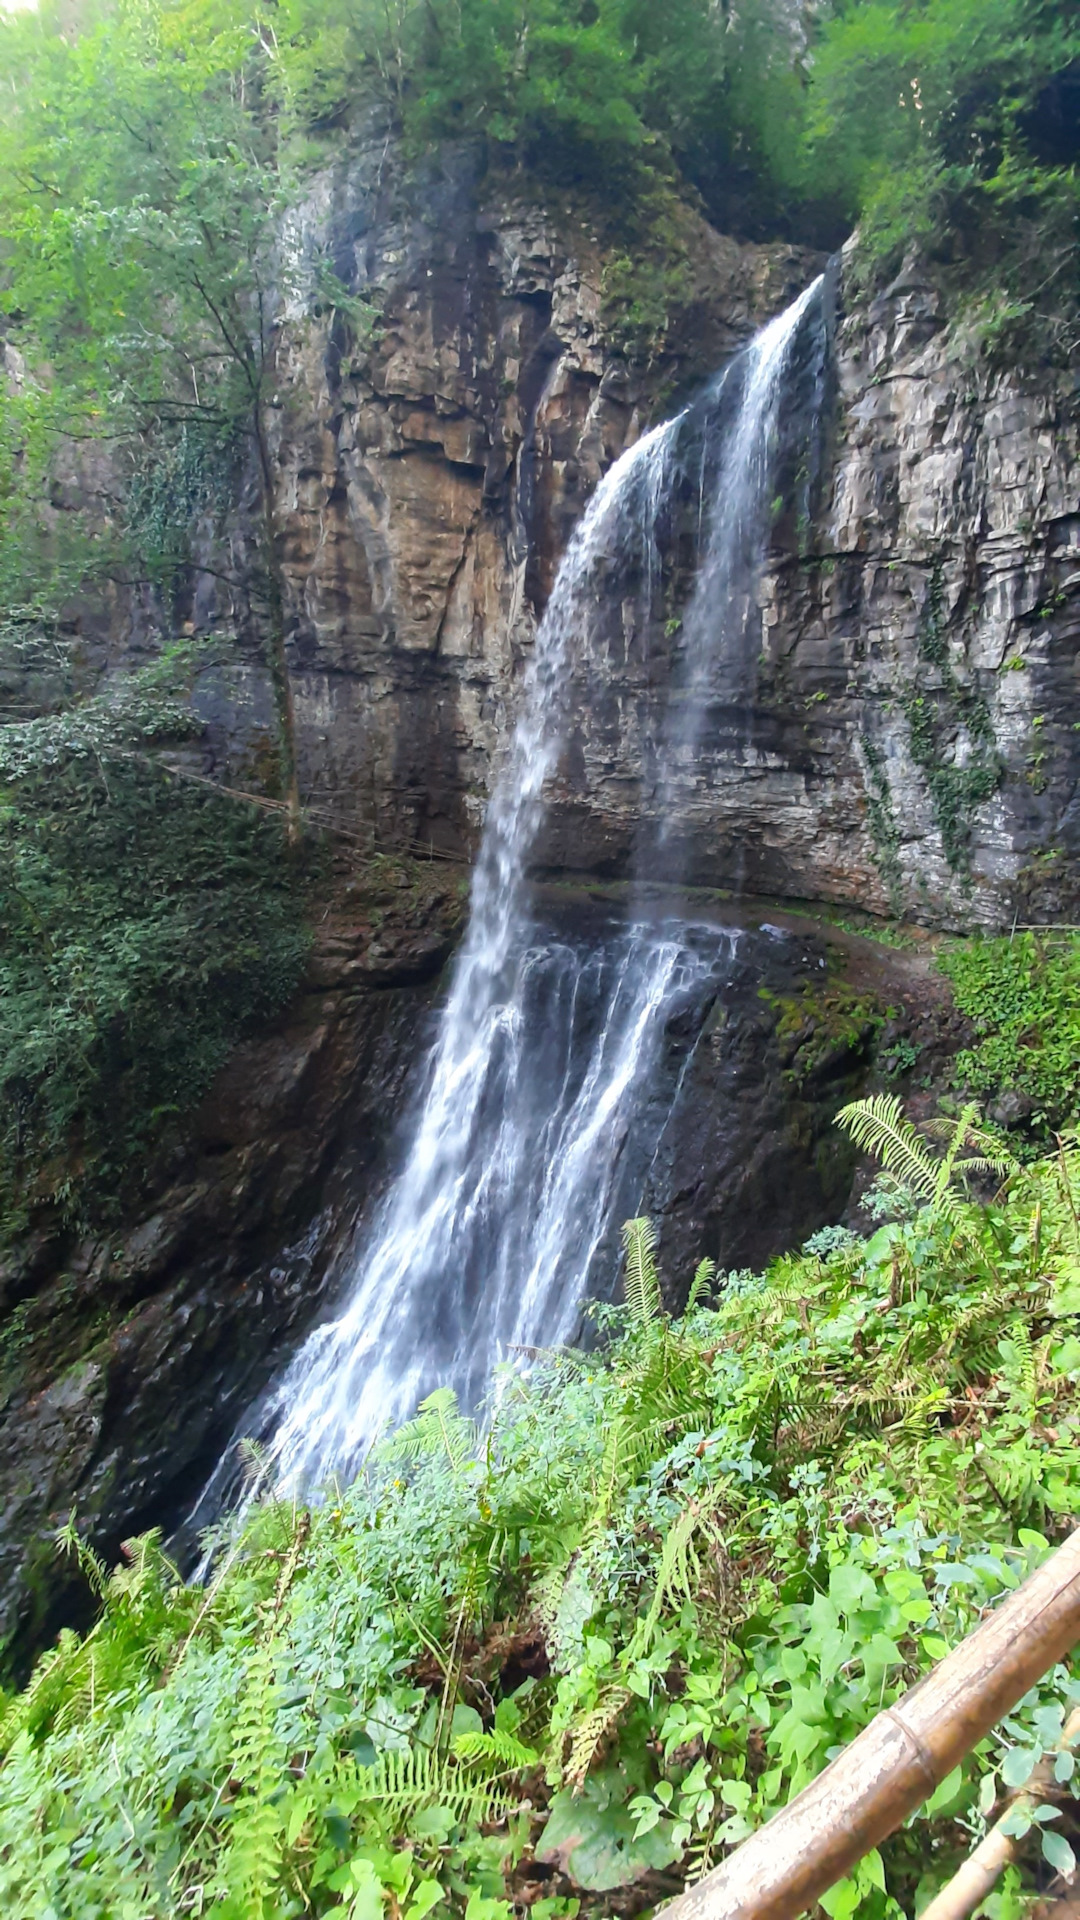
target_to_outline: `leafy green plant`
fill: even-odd
[[[68,36],[57,16],[0,21],[0,38],[13,82],[0,115],[0,189],[5,204],[5,248],[0,315],[20,372],[0,382],[0,484],[10,500],[0,544],[0,588],[10,582],[20,600],[57,543],[52,501],[59,467],[76,459],[83,505],[72,517],[79,531],[70,560],[85,593],[106,579],[149,580],[165,592],[157,622],[167,633],[179,576],[189,570],[196,531],[224,518],[243,490],[251,505],[242,528],[203,561],[226,580],[264,652],[275,703],[280,785],[298,831],[294,716],[285,652],[285,590],[271,432],[277,329],[283,297],[313,295],[280,242],[279,225],[298,189],[277,86],[272,36],[226,5],[208,11],[120,2],[88,17],[78,35]]]
[[[947,946],[937,962],[951,982],[956,1005],[975,1025],[976,1042],[956,1055],[956,1081],[977,1096],[992,1095],[1013,1122],[1024,1123],[1033,1139],[1045,1143],[1048,1129],[1072,1122],[1080,1108],[1080,939],[1074,931],[1048,929],[1045,933],[1021,932],[1002,938],[977,938]]]
[[[900,835],[884,754],[876,741],[864,732],[860,742],[867,773],[866,797],[868,819],[876,862],[887,890],[890,905],[894,914],[899,915],[903,905],[902,869],[899,857]]]
[[[994,1149],[997,1143],[976,1132],[973,1127],[978,1108],[970,1102],[954,1122],[939,1123],[947,1138],[944,1152],[936,1158],[928,1149],[917,1129],[906,1119],[897,1096],[878,1094],[844,1107],[837,1118],[861,1150],[871,1152],[908,1192],[926,1207],[931,1220],[946,1215],[959,1226],[962,1204],[956,1188],[970,1174],[1006,1174],[1015,1163]],[[986,1149],[978,1154],[964,1152],[972,1144]]]
[[[1045,117],[1080,50],[1075,19],[1048,0],[867,0],[828,11],[816,41],[805,136],[795,164],[840,181],[852,212],[858,210],[864,272],[892,272],[911,249],[931,254],[964,293],[971,313],[984,313],[980,345],[1066,360],[1076,343],[1078,319],[1075,291],[1078,203],[1076,143],[1047,148]]]
[[[1080,1148],[1072,1141],[1036,1166],[1010,1165],[992,1204],[971,1195],[984,1154],[969,1112],[920,1134],[891,1101],[857,1103],[843,1122],[893,1167],[894,1215],[868,1239],[835,1231],[759,1275],[701,1272],[680,1320],[662,1311],[654,1234],[644,1220],[627,1225],[627,1305],[598,1314],[603,1345],[508,1375],[482,1428],[438,1391],[350,1486],[308,1510],[269,1494],[215,1544],[217,1570],[205,1591],[184,1586],[151,1536],[111,1575],[70,1526],[65,1537],[100,1597],[101,1617],[84,1638],[66,1632],[0,1721],[0,1892],[11,1911],[179,1915],[201,1902],[231,1914],[447,1914],[505,1920],[539,1864],[555,1875],[543,1920],[564,1920],[637,1882],[636,1900],[708,1866],[770,1815],[1021,1579],[1080,1511]],[[1080,1682],[1057,1667],[908,1824],[827,1898],[830,1914],[896,1920],[940,1885],[993,1813],[996,1798],[1054,1747]],[[1019,1914],[1024,1882],[1014,1871],[1001,1911]]]

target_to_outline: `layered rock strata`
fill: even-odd
[[[484,189],[461,152],[410,188],[388,182],[383,146],[361,150],[319,180],[291,233],[299,257],[330,255],[339,278],[378,315],[374,340],[358,347],[341,316],[289,314],[280,332],[276,452],[302,784],[312,806],[378,842],[470,854],[512,713],[516,684],[561,551],[597,477],[665,404],[725,361],[756,324],[785,303],[824,263],[804,249],[736,246],[688,214],[697,278],[666,355],[648,370],[631,365],[613,342],[603,306],[603,251],[584,225]],[[845,293],[846,270],[832,273],[830,363],[813,484],[778,502],[761,590],[757,684],[734,712],[720,703],[706,717],[693,767],[675,793],[684,871],[697,882],[860,905],[951,927],[1051,918],[1075,906],[1080,835],[1080,422],[1070,380],[996,365],[948,315],[940,288],[912,267],[869,306]],[[644,632],[626,610],[613,609],[608,647],[581,661],[540,864],[550,871],[629,872],[654,796],[642,745],[660,724],[680,646],[670,603]],[[255,652],[248,667],[204,690],[211,755],[243,759],[270,712]],[[208,575],[194,597],[195,624],[208,628],[235,614]]]

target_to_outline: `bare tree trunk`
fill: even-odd
[[[286,831],[291,844],[299,838],[301,819],[296,746],[295,711],[285,643],[285,602],[284,579],[278,555],[278,537],[273,468],[260,402],[253,403],[253,426],[259,462],[262,497],[262,538],[266,576],[268,612],[267,652],[277,720],[282,797],[286,806]]]

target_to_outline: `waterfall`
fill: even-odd
[[[759,628],[755,595],[770,515],[770,483],[776,462],[783,378],[800,325],[821,292],[821,280],[814,282],[791,307],[762,329],[721,375],[701,404],[699,471],[703,526],[700,555],[693,588],[681,621],[682,670],[670,689],[657,755],[658,837],[670,873],[670,839],[684,809],[679,788],[695,771],[708,713],[718,704],[747,718],[756,683]],[[738,744],[745,753],[745,734]]]
[[[336,1315],[314,1329],[257,1412],[274,1469],[286,1486],[309,1489],[333,1474],[350,1476],[377,1432],[411,1414],[421,1394],[446,1383],[475,1407],[500,1359],[571,1338],[599,1259],[612,1260],[612,1232],[641,1199],[644,1109],[654,1142],[676,1095],[681,1067],[668,1038],[680,1007],[721,991],[737,934],[648,916],[568,934],[537,912],[527,869],[564,734],[570,673],[606,597],[636,582],[648,615],[660,567],[658,528],[686,441],[709,440],[701,564],[684,623],[688,664],[658,748],[660,796],[696,746],[703,692],[744,614],[764,536],[782,375],[817,284],[763,330],[696,404],[636,442],[601,481],[565,556],[535,641],[517,725],[493,791],[472,889],[470,915],[400,1174],[350,1251]],[[662,1053],[664,1088],[655,1090]]]

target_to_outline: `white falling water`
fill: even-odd
[[[634,444],[602,481],[570,545],[537,636],[518,723],[491,801],[472,891],[470,916],[403,1169],[355,1247],[339,1313],[311,1333],[258,1413],[277,1477],[295,1489],[354,1471],[375,1434],[412,1413],[421,1394],[445,1382],[475,1406],[501,1357],[570,1338],[620,1190],[625,1144],[673,1011],[724,971],[732,937],[713,929],[631,924],[586,948],[539,930],[530,913],[527,866],[543,815],[543,790],[560,754],[570,670],[603,598],[630,572],[650,590],[657,568],[656,530],[685,413]],[[725,445],[700,579],[689,610],[705,669],[724,636],[742,560],[759,537],[769,477],[769,450],[787,353],[814,289],[759,334],[730,370],[742,389]],[[671,752],[686,753],[692,732],[680,725]]]
[[[757,592],[768,531],[786,370],[802,322],[820,298],[820,277],[784,312],[767,325],[721,373],[693,410],[692,427],[697,440],[698,534],[694,586],[683,609],[664,710],[651,749],[651,781],[647,787],[650,818],[640,828],[636,862],[642,877],[668,876],[679,863],[678,842],[696,814],[706,828],[715,800],[707,781],[719,746],[732,771],[746,755],[757,677],[760,625]],[[727,717],[718,735],[714,727],[719,712]]]
[[[670,702],[661,761],[661,790],[669,820],[673,811],[672,783],[678,770],[694,762],[709,697],[744,698],[755,675],[746,646],[755,631],[754,598],[768,522],[770,479],[775,456],[783,375],[795,337],[808,310],[818,298],[822,283],[820,277],[784,312],[762,329],[723,374],[717,387],[718,400],[729,382],[738,382],[738,404],[725,441],[713,498],[707,503],[705,535],[693,590],[681,623],[687,666],[684,682]]]

